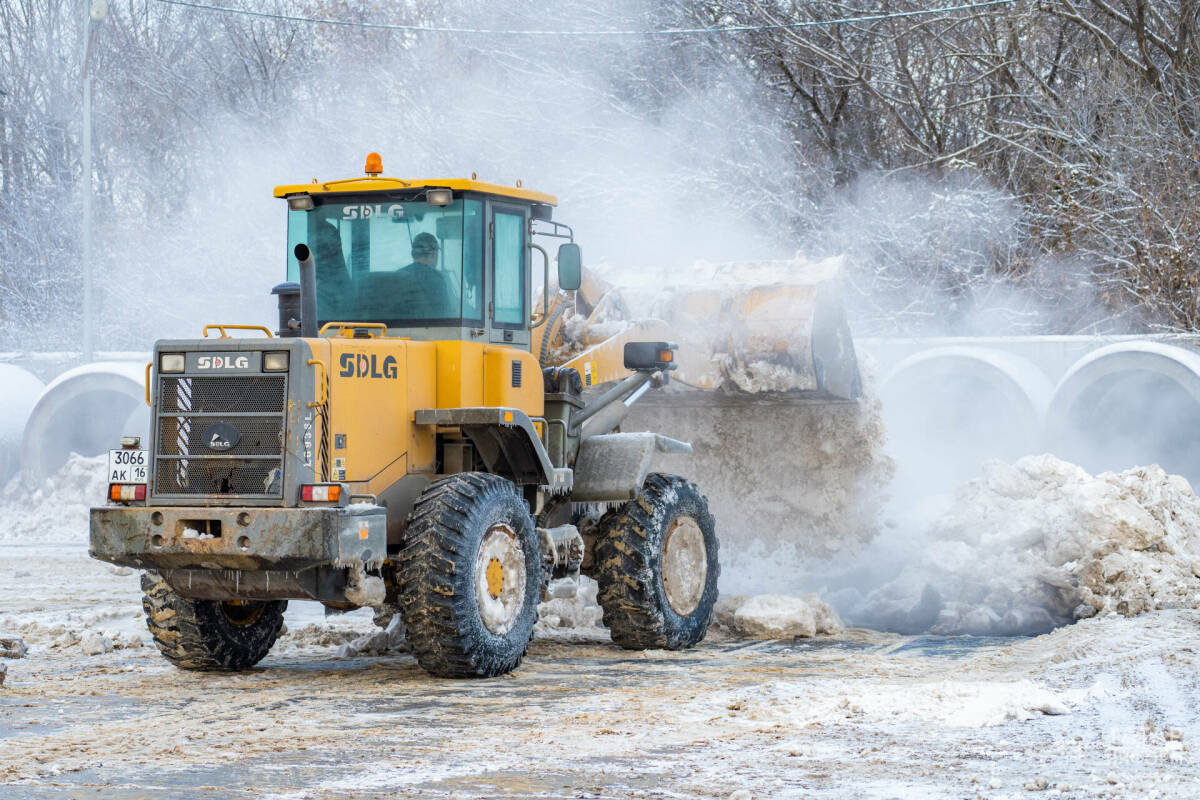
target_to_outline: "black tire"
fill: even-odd
[[[148,627],[161,654],[178,668],[193,670],[237,671],[252,667],[267,655],[281,632],[287,601],[242,601],[238,604],[220,601],[188,599],[178,595],[156,572],[142,574],[143,604]]]
[[[539,364],[543,367],[549,366],[547,363],[551,348],[552,339],[556,332],[554,327],[559,324],[568,309],[568,304],[565,297],[561,303],[551,312],[546,322],[539,354]]]
[[[610,630],[613,641],[625,649],[685,649],[703,640],[711,622],[718,595],[719,545],[706,499],[694,484],[676,476],[652,473],[646,479],[639,497],[605,514],[597,525],[595,568],[604,623]],[[688,530],[697,551],[702,547],[705,558],[705,574],[691,586],[691,593],[673,594],[678,609],[672,605],[663,577],[663,554],[669,532]],[[693,521],[701,539],[697,540],[687,521]]]
[[[409,518],[397,572],[400,606],[409,646],[421,667],[435,676],[454,678],[496,677],[517,668],[532,636],[541,586],[541,563],[533,521],[524,498],[510,481],[487,473],[461,473],[432,482],[420,495]],[[495,538],[514,560],[501,570],[497,591],[492,594],[492,562],[502,564],[493,556],[482,579],[476,567],[485,554],[482,548]],[[483,609],[490,600],[476,591],[484,577],[491,603],[507,603],[504,619],[485,621]],[[505,585],[511,588],[506,602],[500,598]]]

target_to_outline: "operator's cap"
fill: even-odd
[[[412,245],[412,255],[415,257],[436,253],[440,247],[437,239],[434,235],[427,232],[419,233],[413,240]]]

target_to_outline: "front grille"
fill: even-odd
[[[163,376],[160,382],[160,412],[231,413],[260,413],[279,414],[284,407],[286,391],[285,379],[283,375],[265,376],[189,377]]]
[[[155,447],[155,494],[169,496],[212,495],[281,497],[287,387],[285,375],[261,376],[234,375],[230,376],[161,376],[159,382],[159,405]],[[224,439],[230,426],[238,432],[238,440],[225,450],[215,450],[207,446],[213,426],[219,424]]]
[[[193,416],[163,416],[160,426],[162,447],[159,452],[164,455],[218,454],[207,449],[205,432],[218,420],[227,424],[231,424],[239,430],[240,438],[236,445],[229,449],[220,451],[220,455],[267,455],[278,456],[282,451],[282,429],[277,416],[265,417],[258,416],[236,417],[229,416],[211,417]]]

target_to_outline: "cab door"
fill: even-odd
[[[528,207],[492,202],[490,206],[489,237],[489,280],[491,294],[488,311],[489,319],[490,341],[528,347],[530,342],[529,325],[529,300],[530,285],[528,235]]]

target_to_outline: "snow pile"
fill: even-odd
[[[578,588],[573,598],[553,598],[538,605],[538,619],[535,625],[535,638],[560,638],[607,636],[607,631],[602,622],[603,612],[598,602],[598,583],[592,578],[581,574],[578,578]]]
[[[889,583],[852,605],[847,616],[869,626],[896,631],[1011,635],[1042,633],[1060,625],[1111,611],[1126,616],[1169,607],[1200,607],[1200,501],[1186,480],[1152,465],[1093,477],[1079,467],[1048,455],[1026,457],[1011,465],[994,460],[985,465],[983,476],[958,488],[951,508],[932,525],[920,556]]]
[[[28,653],[28,648],[23,639],[18,636],[10,635],[5,636],[0,636],[0,658],[6,658],[17,659],[22,658]]]
[[[393,614],[387,625],[384,629],[357,638],[340,646],[337,653],[337,658],[352,658],[367,655],[375,656],[388,654],[392,652],[402,652],[406,649],[405,630],[400,614]]]
[[[89,507],[104,504],[107,487],[107,454],[91,457],[72,454],[58,473],[31,493],[20,477],[14,478],[0,494],[0,541],[36,542],[53,540],[58,543],[86,542],[89,528]]]
[[[723,596],[719,599],[715,614],[715,623],[739,636],[754,639],[775,639],[834,635],[842,632],[844,627],[835,611],[813,594],[800,597],[780,595],[736,596]]]
[[[52,637],[48,647],[52,649],[65,649],[78,647],[85,655],[100,655],[119,649],[138,649],[146,643],[140,635],[123,632],[118,629],[107,629],[102,631],[94,629],[79,629],[62,625],[47,627],[47,634]]]

